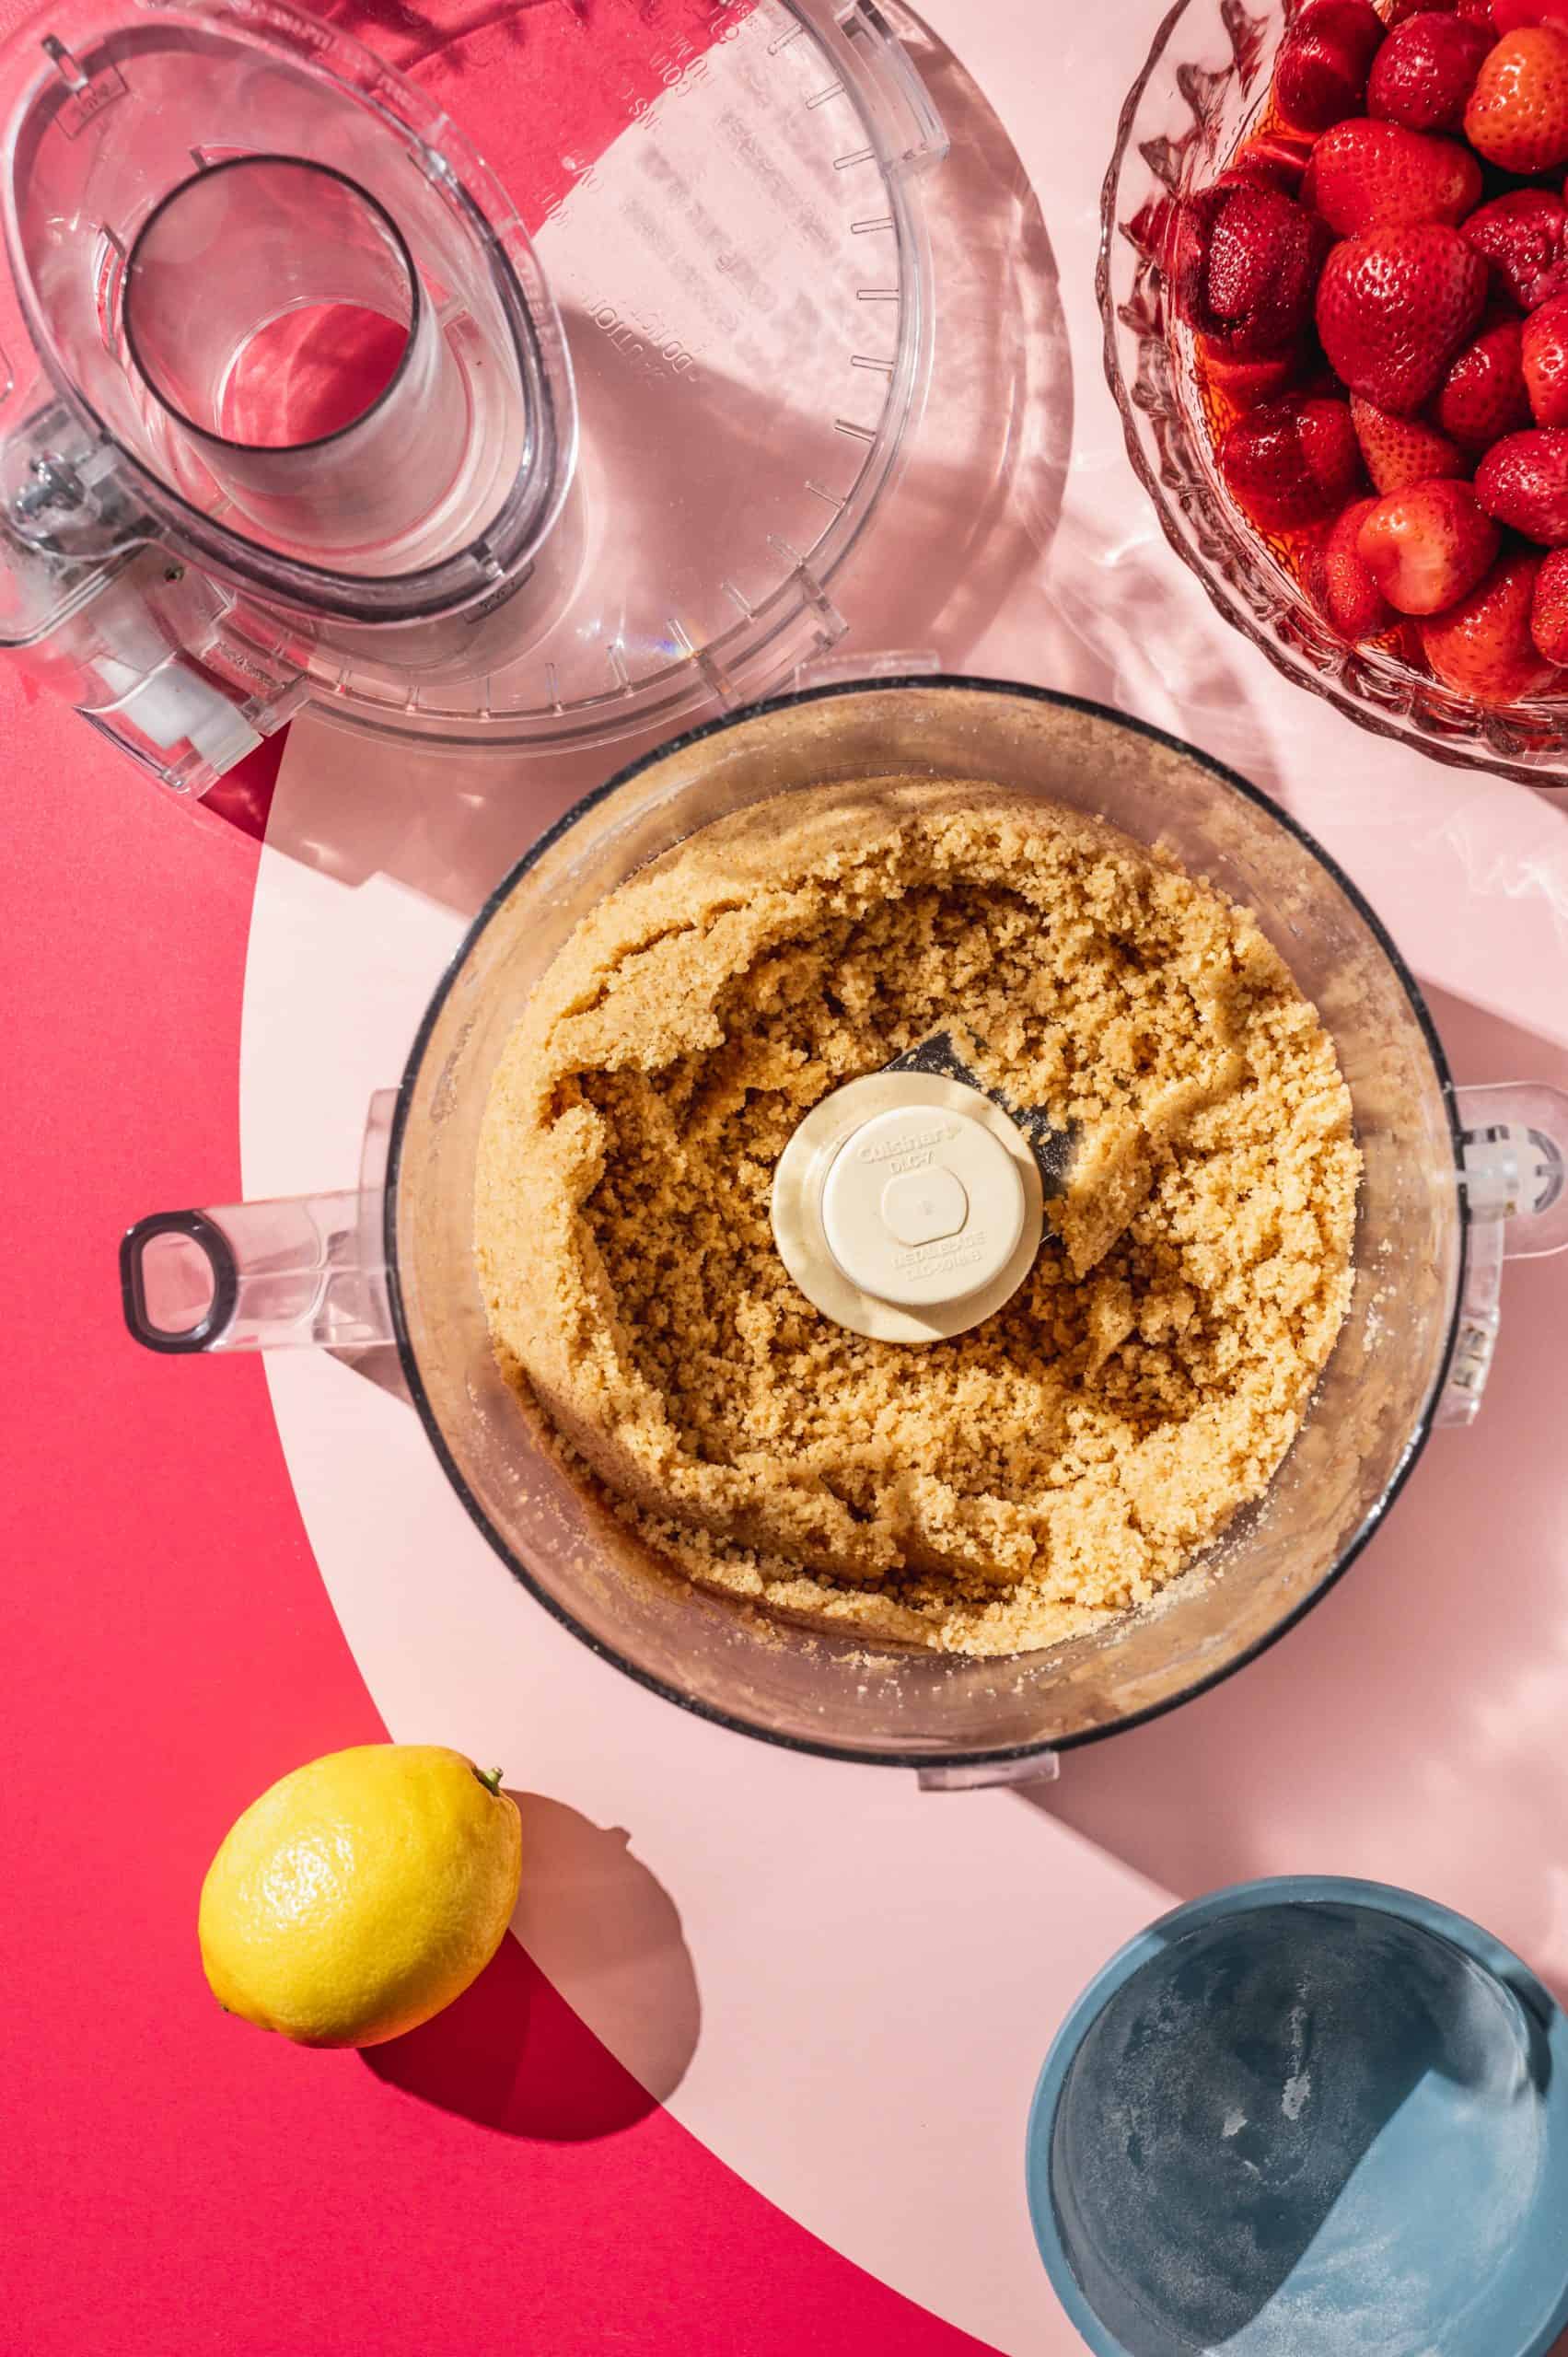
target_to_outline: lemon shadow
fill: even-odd
[[[479,1980],[439,2016],[400,2038],[362,2052],[364,2065],[386,2084],[491,2131],[535,2141],[578,2142],[616,2134],[633,2126],[672,2095],[685,2075],[700,2035],[701,2007],[695,1975],[673,1900],[632,1851],[625,1829],[601,1828],[559,1801],[515,1791],[523,1823],[523,1887],[509,1935]]]

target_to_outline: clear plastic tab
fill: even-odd
[[[1438,1419],[1446,1425],[1468,1425],[1479,1411],[1500,1329],[1502,1272],[1504,1260],[1545,1257],[1568,1248],[1568,1093],[1544,1084],[1492,1084],[1456,1092],[1462,1129],[1460,1182],[1470,1230],[1465,1284],[1451,1367]]]

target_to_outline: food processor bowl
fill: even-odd
[[[587,1643],[668,1698],[747,1734],[841,1759],[912,1766],[938,1785],[1040,1776],[1052,1753],[1136,1723],[1203,1689],[1263,1649],[1322,1595],[1376,1529],[1437,1420],[1469,1420],[1491,1359],[1502,1250],[1539,1252],[1568,1245],[1562,1148],[1568,1103],[1547,1090],[1454,1090],[1420,992],[1370,909],[1307,834],[1243,780],[1169,737],[1092,704],[1034,689],[958,678],[850,683],[777,699],[678,740],[623,772],[552,829],[497,888],[434,995],[399,1088],[375,1102],[360,1190],[339,1196],[154,1215],[129,1233],[121,1258],[131,1330],[151,1347],[173,1352],[298,1342],[347,1347],[394,1337],[412,1399],[459,1497],[516,1577]],[[1364,1156],[1353,1304],[1300,1432],[1267,1493],[1152,1605],[1044,1653],[980,1660],[834,1638],[737,1606],[662,1571],[618,1518],[573,1483],[500,1375],[472,1257],[474,1169],[486,1092],[511,1028],[576,923],[633,871],[713,819],[791,789],[896,774],[980,780],[1102,816],[1252,908],[1335,1038]]]
[[[1227,0],[1178,0],[1160,25],[1148,58],[1124,104],[1102,195],[1098,290],[1103,322],[1105,372],[1121,415],[1127,449],[1171,547],[1198,577],[1216,610],[1294,683],[1325,698],[1360,726],[1445,761],[1535,783],[1562,775],[1568,746],[1568,697],[1533,697],[1502,709],[1485,709],[1377,644],[1351,645],[1327,624],[1283,559],[1237,507],[1220,477],[1195,368],[1192,329],[1179,318],[1167,259],[1179,204],[1215,180],[1234,148],[1266,111],[1275,60],[1293,10],[1279,0],[1252,11]]]

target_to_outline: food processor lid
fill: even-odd
[[[6,534],[38,563],[111,555],[153,538],[318,630],[459,611],[523,576],[559,514],[572,474],[574,403],[559,319],[528,244],[498,184],[438,110],[353,41],[271,0],[162,0],[127,11],[123,0],[65,0],[27,22],[0,52],[0,208],[18,325],[32,364],[0,416]]]
[[[222,585],[230,643],[236,620],[276,654],[281,628],[309,698],[333,716],[382,733],[514,745],[603,741],[695,705],[741,700],[841,633],[830,584],[885,493],[924,393],[934,304],[916,176],[945,149],[940,126],[900,45],[860,0],[673,0],[652,15],[639,0],[514,7],[430,49],[407,75],[275,0],[67,0],[33,17],[0,53],[4,219],[26,366],[8,402],[0,369],[0,528],[9,529],[9,640],[68,610],[77,566],[156,542]],[[375,376],[338,416],[258,418],[259,383],[285,406],[346,340]]]

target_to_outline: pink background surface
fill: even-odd
[[[593,1665],[453,1531],[407,1411],[336,1365],[245,1362],[157,1364],[123,1338],[113,1270],[117,1236],[141,1212],[272,1187],[347,1184],[366,1088],[389,1080],[449,936],[482,888],[572,793],[566,777],[513,783],[459,826],[377,759],[371,820],[366,764],[296,746],[260,852],[261,795],[193,816],[160,798],[85,730],[0,674],[8,799],[1,872],[6,1458],[0,1517],[10,1698],[2,1733],[7,2345],[30,2357],[333,2352],[933,2351],[992,2344],[1062,2356],[1075,2345],[1028,2251],[1018,2185],[966,2207],[965,2161],[998,2103],[997,2166],[1019,2153],[1028,2076],[1086,1973],[1169,1899],[1264,1871],[1355,1872],[1409,1883],[1481,1917],[1568,1994],[1568,1781],[1560,1733],[1568,1635],[1568,1529],[1557,1434],[1568,1260],[1510,1269],[1500,1356],[1481,1425],[1435,1443],[1385,1532],[1324,1608],[1246,1676],[1160,1724],[1071,1759],[1055,1791],[921,1800],[900,1779],[812,1765],[775,1782],[771,1755],[685,1720]],[[1164,550],[1126,469],[1095,359],[1093,197],[1110,126],[1148,28],[1074,29],[1048,62],[1024,0],[931,12],[995,107],[1050,215],[1039,281],[1063,293],[1038,336],[1053,369],[1037,448],[924,449],[876,572],[845,587],[860,645],[930,646],[947,660],[1093,692],[1182,729],[1290,803],[1366,888],[1423,976],[1461,1079],[1568,1078],[1568,819],[1546,797],[1400,758],[1296,694],[1226,634]],[[449,2016],[377,2060],[300,2054],[223,2019],[205,1994],[192,1938],[195,1891],[216,1840],[257,1789],[304,1758],[383,1731],[459,1739],[504,1728],[540,1857],[565,1894],[534,1926],[557,1985],[516,1942]],[[678,1909],[703,2017],[669,2032],[690,2061],[662,2104],[614,2057],[616,2006],[559,1927],[601,1864],[615,1891],[599,1913],[664,1956]],[[735,1926],[768,1922],[781,1984],[822,1972],[821,2010],[781,2061],[735,1990],[763,1967]],[[1010,490],[981,557],[942,573],[962,465]],[[947,1938],[951,2026],[917,1988],[889,2028],[890,1970]],[[356,889],[307,867],[299,846],[355,826],[383,852]],[[866,2116],[915,2060],[923,2134],[878,2152]],[[610,1875],[601,1825],[625,1828],[659,1878]],[[679,2013],[683,1989],[630,1973],[630,2011]],[[907,2195],[925,2165],[950,2191],[941,2234]],[[840,2146],[855,2151],[859,2210],[834,2173]],[[1016,251],[1043,235],[1015,189]],[[810,2084],[788,2114],[772,2097],[786,2078]],[[891,2287],[917,2281],[942,2322]]]

